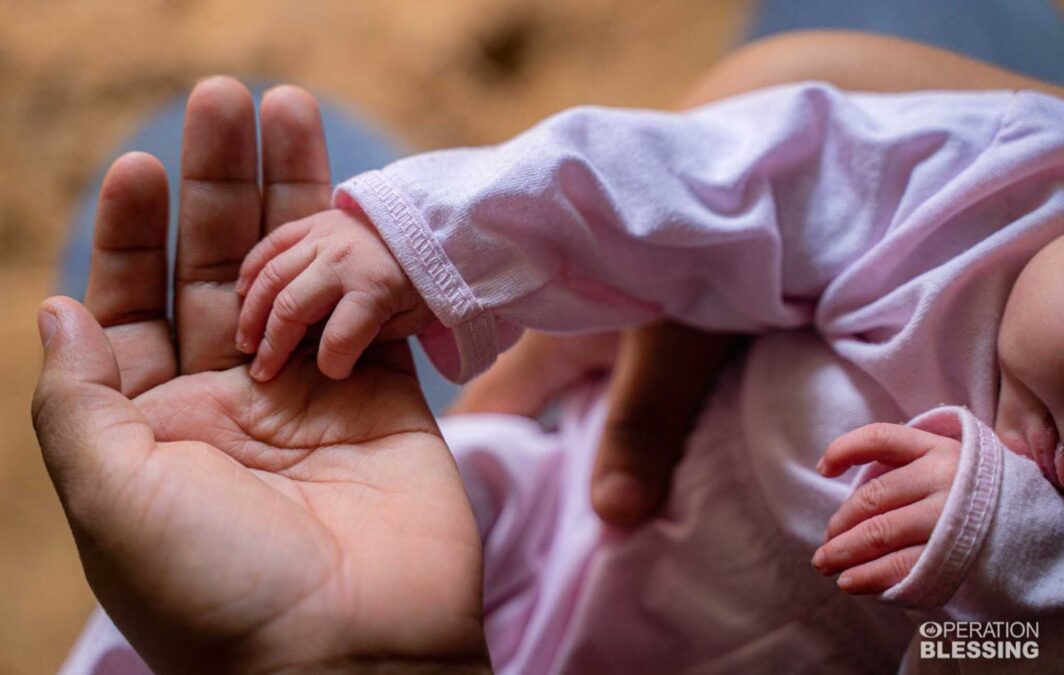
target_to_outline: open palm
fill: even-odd
[[[276,379],[264,385],[251,380],[233,343],[239,300],[231,288],[242,256],[266,230],[328,206],[329,180],[317,110],[310,95],[290,87],[270,92],[262,103],[263,191],[258,189],[253,110],[248,92],[235,81],[218,78],[199,85],[190,98],[185,138],[178,254],[174,277],[175,327],[166,320],[166,176],[154,158],[134,154],[118,160],[103,185],[87,304],[95,319],[70,299],[46,302],[44,322],[55,321],[35,404],[35,420],[45,456],[75,534],[90,584],[114,620],[154,669],[191,672],[343,669],[371,659],[442,659],[461,664],[482,657],[480,541],[460,477],[421,395],[405,344],[382,345],[370,350],[347,381],[335,382],[319,374],[312,354],[299,353]]]

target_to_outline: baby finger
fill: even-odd
[[[840,589],[854,595],[861,595],[882,593],[903,580],[913,568],[924,549],[923,545],[909,547],[846,571],[837,579],[837,584]]]
[[[831,539],[849,530],[861,522],[878,514],[882,514],[918,501],[940,489],[939,475],[934,466],[929,466],[924,457],[910,464],[897,468],[870,480],[855,490],[843,503],[835,514],[830,519],[825,533],[826,539]]]
[[[257,350],[270,313],[280,292],[313,263],[315,253],[311,247],[298,246],[285,251],[267,263],[255,279],[241,307],[236,338],[236,346],[243,353],[253,353]]]
[[[277,295],[268,319],[265,332],[250,372],[252,377],[260,381],[266,381],[275,376],[306,334],[308,327],[324,318],[340,298],[341,291],[331,273],[322,264],[313,264]]]
[[[327,377],[338,380],[347,378],[357,360],[377,335],[383,320],[381,308],[367,295],[356,292],[348,292],[343,296],[326,325],[320,343],[317,360],[319,368]]]
[[[813,558],[813,566],[823,574],[834,574],[846,569],[881,557],[913,545],[927,543],[942,510],[944,498],[937,495],[892,511],[871,517],[849,530],[830,540],[818,549]]]
[[[236,293],[244,295],[268,262],[297,244],[308,234],[311,228],[311,221],[306,219],[289,223],[277,229],[264,239],[259,242],[248,254],[242,263],[236,287]]]
[[[900,466],[916,460],[944,442],[956,443],[956,441],[922,430],[898,424],[876,423],[859,428],[838,438],[829,445],[816,468],[823,475],[831,477],[840,475],[852,466],[866,464],[877,461],[892,466]]]

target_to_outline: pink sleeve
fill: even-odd
[[[756,331],[814,324],[830,339],[902,330],[919,299],[934,296],[942,277],[924,278],[932,269],[971,263],[971,248],[1038,206],[1024,180],[1064,166],[1061,101],[1032,93],[993,92],[846,95],[824,84],[809,83],[756,92],[685,113],[579,107],[551,118],[506,143],[492,147],[441,151],[415,156],[344,182],[335,193],[338,206],[361,205],[439,319],[439,327],[421,338],[439,368],[452,379],[465,380],[487,367],[524,327],[559,331],[604,330],[667,317],[709,330]],[[1045,239],[1044,233],[1022,243],[1024,255]],[[1020,224],[1028,230],[1046,225],[1043,218]],[[879,302],[872,321],[864,309]]]
[[[1033,461],[1007,450],[994,433],[969,411],[959,407],[941,407],[910,421],[911,426],[956,439],[961,443],[961,461],[945,507],[926,547],[912,570],[903,580],[880,595],[883,600],[918,609],[944,608],[936,617],[970,621],[1017,619],[1042,622],[1042,631],[1064,637],[1064,501]],[[877,464],[865,468],[858,476],[854,488],[889,469]]]
[[[961,461],[943,511],[927,545],[909,575],[880,595],[880,599],[914,609],[915,621],[993,622],[1010,620],[1037,623],[1042,633],[1040,662],[1064,662],[1064,643],[1056,637],[1064,635],[1064,498],[1042,474],[1034,462],[1004,447],[993,432],[963,407],[943,407],[916,417],[909,425],[961,441]],[[880,464],[871,464],[859,474],[853,489],[888,469]]]

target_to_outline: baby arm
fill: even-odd
[[[463,382],[484,369],[527,328],[555,331],[599,331],[669,319],[708,331],[747,332],[814,325],[834,343],[875,333],[881,342],[906,328],[896,316],[924,317],[926,313],[896,306],[888,313],[863,311],[870,303],[893,292],[909,306],[940,296],[941,287],[961,276],[978,243],[1003,229],[999,219],[980,224],[956,215],[988,194],[1010,193],[990,168],[1003,163],[1044,166],[1056,146],[1047,129],[1056,104],[1028,95],[1018,104],[1010,94],[859,96],[813,83],[755,93],[682,114],[583,108],[563,113],[500,145],[425,153],[349,180],[337,188],[335,205],[365,216],[381,239],[363,237],[367,258],[383,260],[385,244],[406,276],[376,269],[360,255],[351,257],[354,270],[370,265],[369,292],[349,282],[356,274],[324,276],[268,282],[284,257],[323,273],[328,265],[312,265],[307,252],[325,256],[323,245],[295,246],[294,240],[316,242],[319,235],[299,228],[273,250],[295,247],[304,259],[286,252],[252,256],[260,263],[277,256],[274,268],[264,267],[266,291],[249,298],[243,344],[276,369],[312,317],[324,318],[323,303],[356,302],[346,315],[368,317],[366,326],[347,328],[330,374],[340,377],[372,336],[408,332],[388,325],[392,311],[405,314],[434,362],[448,378]],[[934,235],[953,242],[943,257],[928,256],[912,241]],[[1018,223],[1016,237],[1039,238],[1048,226],[1042,213]],[[327,299],[299,308],[295,293],[280,292],[288,282]],[[998,134],[1023,122],[1022,144],[999,141]],[[255,265],[249,265],[242,287],[251,294]],[[429,309],[409,296],[408,279]],[[951,400],[929,385],[928,398]],[[279,305],[272,320],[266,308],[273,297]],[[1017,213],[1040,205],[1018,201]]]
[[[835,563],[845,578],[863,567],[876,573],[856,580],[849,592],[878,593],[877,599],[923,612],[929,618],[974,621],[1010,619],[1038,620],[1044,635],[1055,636],[1041,645],[1046,652],[1064,650],[1064,501],[1031,460],[1007,450],[992,430],[965,408],[944,405],[914,418],[906,425],[873,425],[840,437],[825,454],[823,473],[834,474],[871,456],[882,464],[863,470],[856,491],[830,522],[826,550],[845,535],[831,536],[851,522],[868,522],[870,512],[892,516],[881,540],[889,542],[880,548],[858,540],[849,548],[860,556],[875,557],[870,563]],[[903,524],[896,516],[901,502],[929,507],[924,517],[933,514],[930,536],[925,535],[926,525]],[[861,490],[873,476],[880,478],[870,492]],[[907,538],[900,534],[907,526],[917,530]],[[861,504],[871,494],[870,506]]]
[[[237,347],[245,353],[257,353],[249,374],[263,382],[275,376],[307,333],[309,326],[329,317],[322,334],[317,355],[318,367],[327,377],[346,379],[359,356],[374,339],[400,339],[419,332],[432,321],[432,314],[373,227],[356,213],[335,208],[282,226],[259,243],[247,256],[241,269],[236,292],[245,296],[238,324]]]
[[[816,469],[826,477],[836,477],[852,467],[878,461],[891,469],[866,482],[851,494],[829,521],[824,543],[813,556],[813,566],[826,576],[841,573],[837,582],[840,588],[852,594],[877,594],[893,586],[908,575],[926,546],[942,512],[959,463],[960,443],[953,439],[903,425],[889,424],[871,424],[839,437],[827,449]]]

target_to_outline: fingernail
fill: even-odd
[[[41,341],[43,347],[47,347],[57,331],[57,318],[51,311],[41,309],[37,315],[37,323]]]
[[[626,471],[614,470],[599,476],[594,482],[593,500],[597,508],[606,510],[612,523],[618,525],[633,525],[646,514],[650,507],[646,486],[640,479]]]
[[[235,291],[238,295],[245,296],[247,289],[247,281],[242,277],[236,282]]]
[[[822,457],[818,462],[815,468],[818,473],[823,474],[825,467],[825,462]]]
[[[837,579],[837,585],[840,589],[845,590],[850,589],[853,585],[853,579],[848,575],[844,574]]]
[[[818,549],[815,553],[812,559],[812,564],[818,571],[822,568],[825,561],[826,556],[822,549]]]
[[[248,346],[248,339],[246,333],[242,330],[238,330],[235,340],[235,343],[237,350],[243,353],[249,353]]]
[[[249,374],[253,379],[260,380],[263,374],[263,369],[260,363],[256,359],[252,364],[249,371]]]

